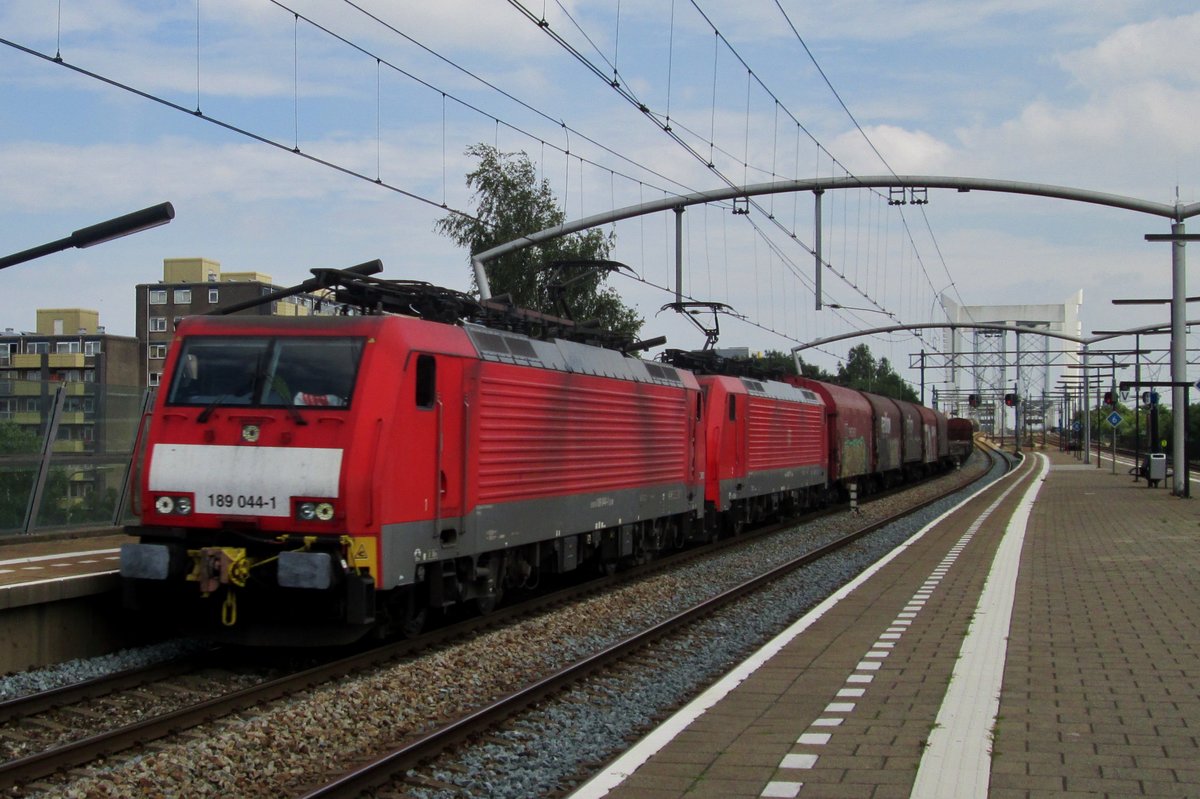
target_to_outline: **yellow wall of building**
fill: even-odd
[[[270,285],[273,277],[267,274],[252,271],[246,272],[226,272],[218,278],[224,282],[259,282]]]
[[[220,262],[204,258],[171,258],[163,260],[163,279],[165,283],[198,283],[209,282],[209,274],[215,275],[216,280],[222,280]]]
[[[98,311],[86,309],[72,308],[74,309],[37,309],[36,314],[36,332],[41,335],[74,335],[83,330],[90,334],[95,334],[99,325],[99,315]]]

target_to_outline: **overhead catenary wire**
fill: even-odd
[[[431,205],[440,208],[472,218],[471,214],[460,210],[447,208],[446,188],[447,184],[446,175],[447,148],[446,135],[447,125],[446,116],[447,112],[446,105],[447,100],[458,103],[463,107],[493,122],[496,133],[496,141],[499,142],[499,130],[501,123],[520,135],[529,137],[531,140],[540,142],[544,150],[547,145],[543,137],[539,137],[534,133],[503,119],[498,115],[492,114],[472,104],[455,97],[426,81],[422,81],[415,76],[401,70],[400,72],[424,86],[438,93],[442,105],[443,163],[442,197],[440,203],[435,199],[397,186],[385,185],[382,181],[382,114],[379,107],[382,103],[380,83],[380,75],[384,66],[394,70],[395,65],[386,63],[383,58],[372,53],[367,49],[359,47],[343,37],[338,36],[322,26],[316,24],[310,19],[289,10],[292,16],[293,31],[293,142],[290,148],[283,143],[236,125],[225,122],[219,118],[193,112],[188,112],[207,120],[213,124],[217,124],[229,130],[292,152],[316,163],[331,167],[346,174],[355,176],[386,188],[396,190],[400,193]],[[298,30],[300,21],[304,21],[350,45],[361,52],[370,56],[376,61],[376,131],[376,176],[368,176],[330,160],[320,158],[306,152],[301,152],[299,132],[298,108],[300,100],[299,83],[300,53],[298,43]],[[580,161],[579,167],[581,171],[579,183],[581,187],[581,214],[583,205],[582,184],[585,176],[581,174],[585,164],[592,167],[604,169],[610,173],[610,182],[617,175],[626,180],[636,180],[641,186],[641,180],[632,175],[616,171],[607,166],[570,151],[569,147],[562,149],[550,143],[551,148],[561,151],[565,157],[568,174],[567,187],[571,182],[569,178],[569,155],[575,155]],[[197,110],[198,112],[201,97],[200,90],[202,76],[199,70],[201,52],[200,48],[199,3],[197,3]],[[142,92],[131,86],[124,86],[117,81],[107,80],[112,85],[125,88],[143,96],[174,108],[178,107],[170,101],[147,92]],[[743,154],[740,160],[745,170],[753,169],[757,171],[761,168],[751,162],[748,146],[743,142]],[[754,80],[753,85],[758,86],[758,79],[752,70],[747,69],[747,104],[748,110],[751,102],[749,87]],[[653,174],[668,185],[683,186],[661,172],[655,173],[647,170],[647,174]],[[617,154],[615,150],[605,147],[594,140],[590,140],[594,145],[615,156],[624,159],[625,157]],[[786,231],[786,227],[778,222],[774,222],[794,240],[804,246],[794,231]],[[646,165],[631,159],[625,159],[625,162],[636,166],[638,170],[648,169]],[[764,215],[767,219],[775,219],[771,209],[767,208]],[[768,232],[756,227],[756,235],[767,237]],[[576,133],[581,139],[586,138],[575,129],[562,125],[570,132]],[[775,175],[777,164],[773,164],[765,173]],[[797,121],[796,136],[798,143],[802,127]],[[619,75],[615,68],[616,55],[618,51],[614,48],[614,75]],[[722,148],[714,142],[715,152],[720,152]],[[71,66],[82,74],[87,74],[87,71]],[[721,44],[719,40],[713,45],[720,50]],[[777,118],[780,113],[780,107],[776,107],[775,111]],[[654,186],[657,190],[668,191],[660,186]],[[311,138],[311,132],[306,130],[306,137]],[[287,8],[283,4],[274,3],[282,8]],[[557,119],[547,114],[546,119]],[[790,270],[794,265],[787,261]],[[836,164],[836,159],[831,158],[831,162]],[[103,79],[103,76],[94,75],[92,76]],[[564,207],[568,199],[564,197]],[[781,258],[781,264],[785,263],[785,259]]]
[[[277,0],[267,0],[292,16],[293,28],[293,137],[290,145],[203,112],[200,107],[201,93],[200,55],[201,51],[199,2],[196,17],[196,107],[188,109],[167,98],[69,62],[62,58],[61,41],[56,47],[55,56],[50,56],[14,41],[0,38],[0,43],[19,51],[50,61],[87,77],[204,120],[232,132],[295,154],[315,163],[430,205],[470,219],[477,219],[471,213],[448,206],[444,196],[441,202],[412,190],[381,180],[379,121],[377,117],[377,154],[376,175],[372,177],[329,159],[318,157],[301,149],[299,139],[299,61],[298,26],[301,21],[376,61],[376,68],[387,67],[440,96],[443,102],[448,99],[482,116],[546,146],[546,142],[531,132],[486,111],[440,88],[342,36]],[[646,165],[638,162],[556,120],[564,128],[576,134],[603,151],[674,186],[691,191],[695,188],[678,182]],[[547,119],[553,118],[491,84],[487,85],[494,90]],[[581,161],[605,170],[611,168],[581,157]],[[633,175],[617,172],[623,178],[633,182],[642,182]],[[410,37],[404,37],[416,45],[434,53]],[[345,0],[349,6],[361,9],[355,3]],[[381,20],[364,11],[367,15],[385,25]],[[403,36],[401,31],[388,27]],[[550,144],[553,149],[563,149]]]
[[[231,132],[295,155],[348,176],[360,179],[406,197],[469,219],[478,221],[474,215],[459,209],[447,207],[435,200],[399,186],[373,178],[356,170],[306,152],[213,116],[184,107],[173,101],[71,63],[60,57],[56,58],[7,39],[0,37],[0,44],[56,64],[81,75],[197,118]]]
[[[543,16],[539,17],[531,11],[519,0],[509,0],[509,3],[596,76],[604,78],[612,88],[695,158],[700,161],[729,187],[736,188],[736,184],[716,166],[710,155],[718,150],[715,140],[715,116],[710,119],[710,126],[714,132],[707,140],[702,137],[695,137],[709,146],[710,157],[706,158],[692,145],[683,139],[676,130],[680,128],[690,133],[675,117],[668,126],[664,117],[655,112],[637,97],[626,81],[606,79],[607,69],[614,67],[601,53],[592,39],[561,2],[557,3],[562,12],[604,63],[604,68],[594,63],[582,52],[561,35]],[[776,97],[730,43],[723,37],[694,0],[689,0],[713,30],[716,45],[723,44],[747,70],[748,79],[757,82],[770,97]],[[788,230],[764,207],[753,198],[748,198],[747,204],[762,213],[777,227],[810,253],[816,255],[799,237],[794,230]],[[858,286],[852,286],[858,294],[881,309],[882,305]],[[715,115],[715,97],[716,63],[719,52],[719,46],[714,57],[714,102],[710,114]],[[734,159],[735,162],[741,162],[749,169],[748,159]],[[799,125],[800,121],[788,111],[789,117]],[[806,133],[819,144],[813,135],[805,129]],[[910,244],[915,247],[915,241],[910,240]]]

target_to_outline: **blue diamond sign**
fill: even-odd
[[[1114,411],[1109,414],[1107,418],[1108,423],[1115,428],[1119,426],[1123,420],[1123,418],[1118,412]]]

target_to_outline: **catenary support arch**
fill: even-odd
[[[1185,335],[1185,242],[1188,238],[1183,221],[1200,213],[1200,202],[1171,204],[1076,188],[1029,182],[966,177],[906,175],[884,175],[817,178],[730,187],[660,199],[578,219],[536,232],[476,254],[471,258],[481,298],[492,296],[484,265],[490,260],[538,243],[617,221],[669,210],[682,210],[688,206],[754,196],[810,191],[819,195],[826,190],[866,188],[951,189],[961,192],[983,191],[1045,197],[1099,205],[1171,219],[1171,234],[1157,234],[1154,239],[1172,242],[1171,358],[1172,404],[1176,409],[1186,406],[1188,384]],[[1173,440],[1174,494],[1184,494],[1186,474],[1184,413],[1174,415]],[[681,287],[682,251],[676,253],[676,273],[677,295]],[[818,287],[823,263],[819,245],[814,253]],[[682,215],[677,213],[677,226]]]

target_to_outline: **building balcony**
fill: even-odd
[[[43,355],[36,353],[31,354],[15,354],[11,355],[11,367],[19,369],[41,369]]]
[[[53,443],[52,451],[57,454],[82,453],[88,451],[88,442],[81,440],[58,440]]]
[[[43,420],[43,414],[39,411],[20,411],[12,413],[12,421],[17,424],[22,425],[40,425]]]
[[[48,366],[53,369],[81,369],[88,365],[90,360],[94,365],[94,357],[85,355],[81,353],[50,353],[45,356],[48,360]],[[11,354],[11,368],[28,370],[33,369],[40,369],[42,365],[43,354],[35,353]]]
[[[49,356],[49,367],[53,369],[75,368],[82,369],[86,364],[87,357],[82,353],[51,353]]]

